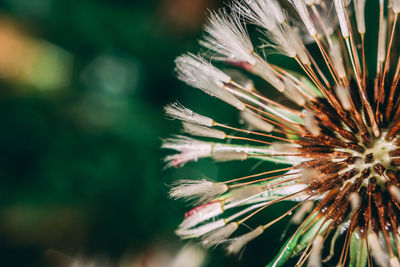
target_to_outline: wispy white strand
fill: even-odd
[[[358,32],[361,34],[365,34],[366,30],[365,21],[365,8],[366,0],[354,0],[354,7],[356,18]],[[400,1],[398,1],[399,2],[400,4]]]
[[[345,68],[344,63],[342,52],[342,47],[341,47],[339,42],[335,39],[330,39],[332,40],[330,48],[329,53],[335,69],[338,74],[339,78],[343,79],[347,76]]]
[[[392,0],[391,3],[393,11],[393,12],[397,14],[400,13],[400,0]]]
[[[291,219],[291,222],[298,225],[299,224],[302,222],[306,215],[308,213],[312,210],[314,206],[314,202],[312,201],[306,201],[305,203],[300,206],[298,210],[294,214]]]
[[[397,257],[392,257],[389,262],[389,266],[392,267],[400,267],[400,265],[399,261]]]
[[[190,55],[186,55],[177,58],[175,62],[176,64],[176,70],[178,78],[186,83],[191,86],[199,89],[203,91],[212,96],[214,96],[240,110],[245,110],[245,105],[239,100],[223,88],[223,82],[230,82],[230,77],[218,69],[214,67],[200,58],[196,58]]]
[[[351,109],[351,105],[349,93],[345,88],[339,85],[340,86],[335,87],[335,92],[344,110],[349,110]]]
[[[309,12],[305,3],[304,0],[290,0],[290,1],[293,5],[307,29],[308,33],[313,37],[317,35],[317,31],[313,22],[310,16]]]
[[[297,90],[296,86],[289,78],[285,78],[284,81],[285,87],[286,85],[286,90],[283,92],[286,97],[291,100],[298,105],[301,106],[305,105],[305,100],[301,93]]]
[[[304,125],[309,132],[314,135],[317,136],[320,134],[321,130],[319,126],[318,127],[318,123],[313,114],[313,113],[307,110],[305,110],[303,111],[304,119]]]
[[[183,127],[183,131],[192,135],[197,136],[213,138],[220,139],[225,139],[227,136],[225,132],[220,130],[214,129],[188,122],[184,122],[182,123]]]
[[[321,262],[322,255],[321,257],[323,245],[323,237],[320,235],[318,235],[314,240],[312,246],[312,248],[310,254],[308,263],[308,267],[321,267],[322,265],[322,260]]]
[[[182,229],[188,229],[193,227],[197,225],[202,222],[206,221],[212,218],[222,214],[223,212],[222,204],[218,202],[214,202],[210,203],[207,203],[197,207],[192,210],[189,215],[186,215],[186,217],[180,225],[179,228]],[[224,223],[223,222],[222,226],[226,224]]]
[[[208,157],[211,155],[212,151],[213,144],[208,142],[201,141],[191,138],[184,136],[176,136],[178,137],[165,139],[161,147],[167,149],[171,149],[177,151],[181,153],[167,156],[164,160],[168,163],[166,167],[181,166],[190,161],[196,161],[200,158]]]
[[[335,8],[338,18],[341,31],[343,38],[349,38],[349,30],[347,21],[346,16],[346,12],[343,0],[334,0],[334,4]]]
[[[264,230],[263,230],[262,226],[260,226],[248,233],[233,239],[232,240],[226,248],[227,252],[230,254],[237,254],[251,241],[262,234]]]
[[[262,119],[252,112],[250,111],[245,110],[240,113],[240,116],[244,121],[246,123],[251,127],[257,130],[263,131],[266,132],[271,132],[274,128],[275,127],[271,124]]]
[[[357,210],[360,207],[361,203],[361,198],[359,194],[360,193],[354,192],[352,192],[349,196],[351,207],[353,211]]]
[[[287,30],[285,29],[290,29],[288,25],[280,25],[286,20],[282,11],[278,3],[274,1],[247,1],[235,0],[233,9],[236,10],[248,21],[258,26],[267,31],[266,34],[272,42],[277,45],[274,46],[277,50],[290,57],[296,57],[296,51],[291,45],[287,36]],[[282,16],[284,18],[279,18]]]
[[[385,61],[386,55],[386,49],[387,31],[387,20],[384,18],[382,21],[381,27],[380,30],[379,39],[378,44],[379,42],[378,53],[378,60],[381,64],[382,63]]]
[[[191,228],[191,227],[196,225],[202,221],[196,217],[197,220],[196,223],[190,223],[194,224],[190,227],[182,227],[182,225],[174,232],[183,239],[200,237],[206,234],[219,228],[224,227],[226,223],[224,219],[221,219],[207,223]]]
[[[222,194],[228,190],[228,186],[222,183],[217,183],[209,181],[202,179],[204,180],[179,180],[176,184],[176,186],[171,189],[169,193],[169,196],[174,199],[179,199],[183,198],[187,200],[196,200],[196,203],[202,203],[210,200]]]
[[[202,238],[201,244],[206,247],[209,248],[216,246],[226,241],[228,237],[229,237],[236,231],[238,227],[238,223],[234,222],[232,222],[206,235]]]
[[[372,232],[368,234],[367,238],[369,247],[370,247],[371,253],[374,259],[376,264],[381,267],[385,267],[388,266],[389,260],[389,258],[387,254],[383,249],[380,244],[379,239],[376,233]]]
[[[219,60],[229,60],[241,62],[247,62],[252,65],[255,64],[255,60],[252,54],[254,48],[249,37],[247,32],[241,24],[237,13],[227,14],[226,10],[221,10],[218,12],[211,12],[208,24],[204,27],[207,34],[201,42],[202,45],[218,54],[212,58]]]
[[[234,161],[242,161],[247,159],[248,158],[248,154],[244,152],[216,152],[212,154],[212,159],[219,162]]]
[[[189,109],[184,107],[184,106],[177,102],[168,105],[164,107],[164,108],[166,115],[173,119],[178,119],[180,120],[198,124],[201,125],[210,127],[214,125],[214,120],[212,119],[199,114]]]

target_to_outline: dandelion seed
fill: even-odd
[[[240,177],[217,178],[218,183],[205,180],[188,180],[180,182],[170,192],[171,198],[182,198],[197,202],[197,206],[188,212],[176,232],[181,238],[198,238],[207,248],[223,244],[229,254],[239,254],[248,243],[262,234],[272,225],[288,217],[298,227],[268,266],[285,266],[289,258],[298,257],[298,265],[321,266],[327,261],[329,266],[399,266],[400,192],[400,65],[398,20],[400,0],[379,0],[379,20],[371,22],[379,26],[379,32],[375,32],[366,26],[365,8],[369,8],[365,0],[355,0],[353,5],[347,0],[250,0],[235,0],[231,10],[223,10],[211,13],[205,28],[206,34],[201,43],[207,50],[207,58],[187,53],[176,60],[178,77],[189,85],[216,97],[237,109],[246,128],[233,124],[220,123],[175,103],[166,107],[165,111],[170,118],[182,120],[185,132],[199,139],[180,136],[164,139],[162,147],[177,152],[166,157],[167,167],[180,167],[188,162],[209,158],[219,162],[236,161],[272,162],[282,164]],[[296,72],[270,63],[263,56],[265,47],[274,50],[299,66]],[[295,202],[293,206],[274,217],[266,211],[270,206],[283,201]],[[246,78],[248,73],[260,76],[282,96],[277,98],[268,92],[269,86],[258,85]],[[256,44],[247,31],[248,23],[256,27],[269,39]],[[264,218],[266,222],[239,236],[234,234],[244,225],[250,225],[253,217]],[[239,75],[220,70],[213,65],[213,61],[232,67],[244,74]],[[365,54],[373,55],[376,61],[369,67]],[[316,49],[308,49],[309,39],[314,40]],[[330,250],[329,256],[323,260],[323,247]],[[366,33],[373,41],[365,42]]]

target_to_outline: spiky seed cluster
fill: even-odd
[[[399,234],[400,214],[400,96],[398,88],[400,77],[399,25],[400,0],[365,1],[361,0],[286,0],[294,8],[302,25],[281,8],[277,0],[234,0],[231,11],[223,10],[211,13],[205,29],[206,34],[201,43],[214,61],[220,61],[231,67],[259,76],[294,103],[283,105],[269,98],[256,89],[252,82],[236,75],[232,77],[226,72],[215,67],[201,56],[190,54],[182,55],[176,60],[178,77],[186,83],[220,99],[240,111],[240,119],[249,127],[245,129],[220,123],[175,103],[166,107],[165,111],[171,118],[183,121],[183,132],[203,139],[179,136],[164,140],[163,147],[179,152],[166,158],[167,166],[179,167],[188,162],[209,157],[217,161],[240,160],[265,160],[285,164],[286,167],[219,182],[204,180],[182,180],[171,192],[171,197],[195,200],[198,206],[187,213],[176,234],[184,238],[200,238],[203,245],[210,247],[223,243],[229,253],[239,253],[248,242],[261,235],[272,224],[293,214],[291,222],[300,225],[269,266],[282,266],[290,256],[300,255],[297,263],[301,265],[307,261],[310,266],[321,266],[321,262],[333,259],[331,254],[323,256],[323,247],[332,246],[333,253],[337,237],[344,234],[344,245],[336,257],[338,266],[364,266],[372,261],[381,266],[399,266],[400,244]],[[273,204],[282,201],[299,202],[278,217],[241,236],[233,235],[249,219]],[[270,47],[297,62],[300,67],[298,73],[267,62],[260,54],[264,47]],[[367,6],[379,6],[379,32],[367,32],[364,13]],[[264,34],[269,42],[261,44],[260,49],[253,45],[246,29],[250,23]],[[378,50],[372,51],[373,44],[365,43],[365,34],[376,35]],[[311,54],[303,42],[303,38],[311,40],[320,53]],[[365,56],[368,52],[376,54],[376,65],[367,66]]]

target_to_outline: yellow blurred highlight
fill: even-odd
[[[0,16],[0,78],[12,82],[16,82],[34,86],[41,90],[48,90],[61,88],[67,86],[70,81],[72,70],[72,58],[71,54],[61,48],[43,40],[31,36],[21,29],[12,19],[6,18]]]

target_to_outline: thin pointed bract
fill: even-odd
[[[187,213],[175,233],[183,239],[196,238],[207,248],[223,245],[230,254],[241,254],[247,244],[269,230],[270,226],[290,216],[288,223],[297,227],[273,260],[267,266],[286,266],[288,258],[297,257],[297,265],[322,266],[327,262],[331,266],[399,266],[400,242],[400,92],[399,27],[400,0],[376,0],[377,3],[361,0],[312,0],[234,0],[229,8],[211,12],[205,27],[206,33],[200,42],[205,49],[203,55],[185,54],[176,59],[176,73],[183,82],[223,101],[236,109],[217,110],[211,105],[206,112],[207,116],[194,112],[176,102],[164,108],[168,118],[182,120],[183,131],[195,138],[180,135],[164,139],[162,148],[176,151],[165,158],[167,167],[181,167],[188,163],[209,158],[217,162],[236,161],[239,167],[242,161],[249,161],[260,171],[240,177],[212,177],[216,181],[184,177],[170,190],[170,196],[191,201],[195,206]],[[296,71],[272,63],[268,57],[272,51],[299,65]],[[219,122],[207,115],[212,114],[219,116],[221,112],[237,112],[241,124]],[[291,208],[274,215],[268,213],[269,207],[283,201],[296,202]],[[261,39],[248,35],[254,27],[263,35]],[[266,161],[285,164],[275,168],[261,163]],[[252,225],[254,216],[266,221],[260,225]],[[366,10],[380,6],[374,17]],[[380,28],[376,33],[367,26],[375,23]],[[366,56],[376,57],[373,64]],[[254,75],[262,78],[252,82]]]

